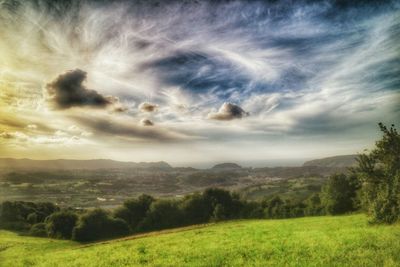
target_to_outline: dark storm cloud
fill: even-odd
[[[240,106],[230,103],[224,103],[217,112],[213,113],[210,113],[208,116],[209,119],[218,120],[227,120],[240,119],[249,115],[249,113],[243,110]]]
[[[152,126],[155,124],[149,119],[142,119],[140,123],[141,123],[142,126]]]
[[[114,97],[100,95],[97,91],[90,89],[86,88],[83,83],[86,79],[87,73],[79,69],[75,69],[67,72],[58,76],[53,82],[47,84],[46,88],[49,95],[49,99],[57,108],[62,109],[67,109],[73,107],[87,107],[104,108],[110,105],[114,104],[119,101]]]
[[[115,112],[120,113],[125,112],[129,109],[127,107],[123,106],[117,106],[112,110]]]
[[[144,102],[139,105],[139,110],[143,112],[153,112],[157,110],[158,106],[158,105],[146,102]]]

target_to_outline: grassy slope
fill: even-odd
[[[315,266],[400,266],[400,225],[388,226],[368,226],[366,217],[361,215],[334,217],[317,217],[282,220],[261,220],[239,221],[216,224],[204,227],[195,227],[191,229],[179,229],[174,231],[157,233],[137,237],[84,246],[68,241],[61,241],[28,237],[21,237],[9,232],[0,231],[0,266],[134,266],[138,265],[161,266]]]

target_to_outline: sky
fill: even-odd
[[[125,161],[166,161],[176,166],[190,165],[198,166],[215,162],[234,161],[245,165],[298,164],[304,160],[329,156],[358,153],[372,147],[379,136],[378,122],[400,125],[400,1],[137,1],[78,1],[0,0],[0,157],[43,159],[89,159],[104,158]]]

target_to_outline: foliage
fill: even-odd
[[[154,198],[148,195],[143,194],[136,199],[130,199],[124,202],[123,206],[115,210],[114,215],[116,218],[120,218],[127,222],[133,232],[143,220],[146,216],[146,215],[149,210],[151,205],[154,200]]]
[[[140,231],[158,230],[162,229],[171,228],[183,225],[183,215],[179,207],[177,202],[172,200],[158,200],[160,201],[153,202],[146,216],[143,221],[139,227]]]
[[[213,212],[212,221],[220,221],[225,220],[227,215],[224,206],[220,204],[217,204],[215,207]]]
[[[22,230],[28,230],[32,224],[44,222],[46,217],[59,210],[54,204],[46,202],[32,203],[34,202],[13,201],[15,202],[8,201],[4,201],[0,206],[0,226],[5,229]]]
[[[194,194],[185,196],[183,200],[180,204],[180,208],[185,216],[184,217],[183,219],[185,224],[198,224],[206,222],[209,220],[209,209],[205,200],[202,194],[196,193]]]
[[[374,149],[368,154],[361,154],[358,159],[358,166],[353,170],[358,176],[362,184],[362,192],[361,194],[363,206],[372,217],[372,222],[381,223],[392,223],[398,220],[400,216],[400,136],[393,124],[389,129],[381,123],[379,125],[383,135],[381,139],[377,141]]]
[[[46,237],[47,235],[46,223],[38,223],[31,226],[29,233],[31,236],[42,237]]]
[[[87,212],[87,213],[80,217],[79,221],[77,225],[73,230],[72,239],[78,241],[84,241],[84,242],[110,238],[123,236],[129,234],[129,227],[127,223],[123,220],[119,218],[114,218],[110,216],[107,212],[101,209],[96,209]]]
[[[306,199],[305,204],[306,205],[305,214],[306,215],[310,216],[319,215],[323,214],[324,210],[324,208],[322,204],[320,195],[319,193],[315,193],[308,198]]]
[[[327,213],[333,215],[338,214],[342,214],[356,210],[355,201],[356,196],[357,198],[357,191],[359,188],[358,180],[354,175],[336,174],[329,177],[327,184],[323,188],[321,193],[322,203]]]
[[[65,211],[60,211],[56,212],[49,216],[46,220],[47,225],[46,228],[49,236],[55,238],[66,239],[70,239],[72,235],[72,231],[75,226],[78,219],[77,215],[71,211]]]

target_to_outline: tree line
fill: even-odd
[[[126,200],[123,205],[113,210],[96,209],[86,210],[62,209],[51,203],[38,203],[17,201],[13,202],[9,201],[3,202],[0,207],[0,227],[6,229],[25,231],[34,236],[46,236],[55,238],[70,239],[82,242],[108,239],[138,233],[204,223],[235,219],[264,218],[290,218],[306,216],[333,215],[362,211],[369,215],[371,223],[393,223],[399,220],[400,216],[400,137],[396,129],[393,125],[389,128],[379,123],[383,136],[376,144],[375,148],[368,153],[359,155],[357,166],[350,168],[348,173],[335,174],[330,176],[320,192],[312,195],[304,201],[295,201],[277,196],[261,201],[249,201],[241,198],[239,194],[216,188],[210,188],[201,193],[190,194],[181,199],[156,199],[148,195],[142,195],[137,198]]]

